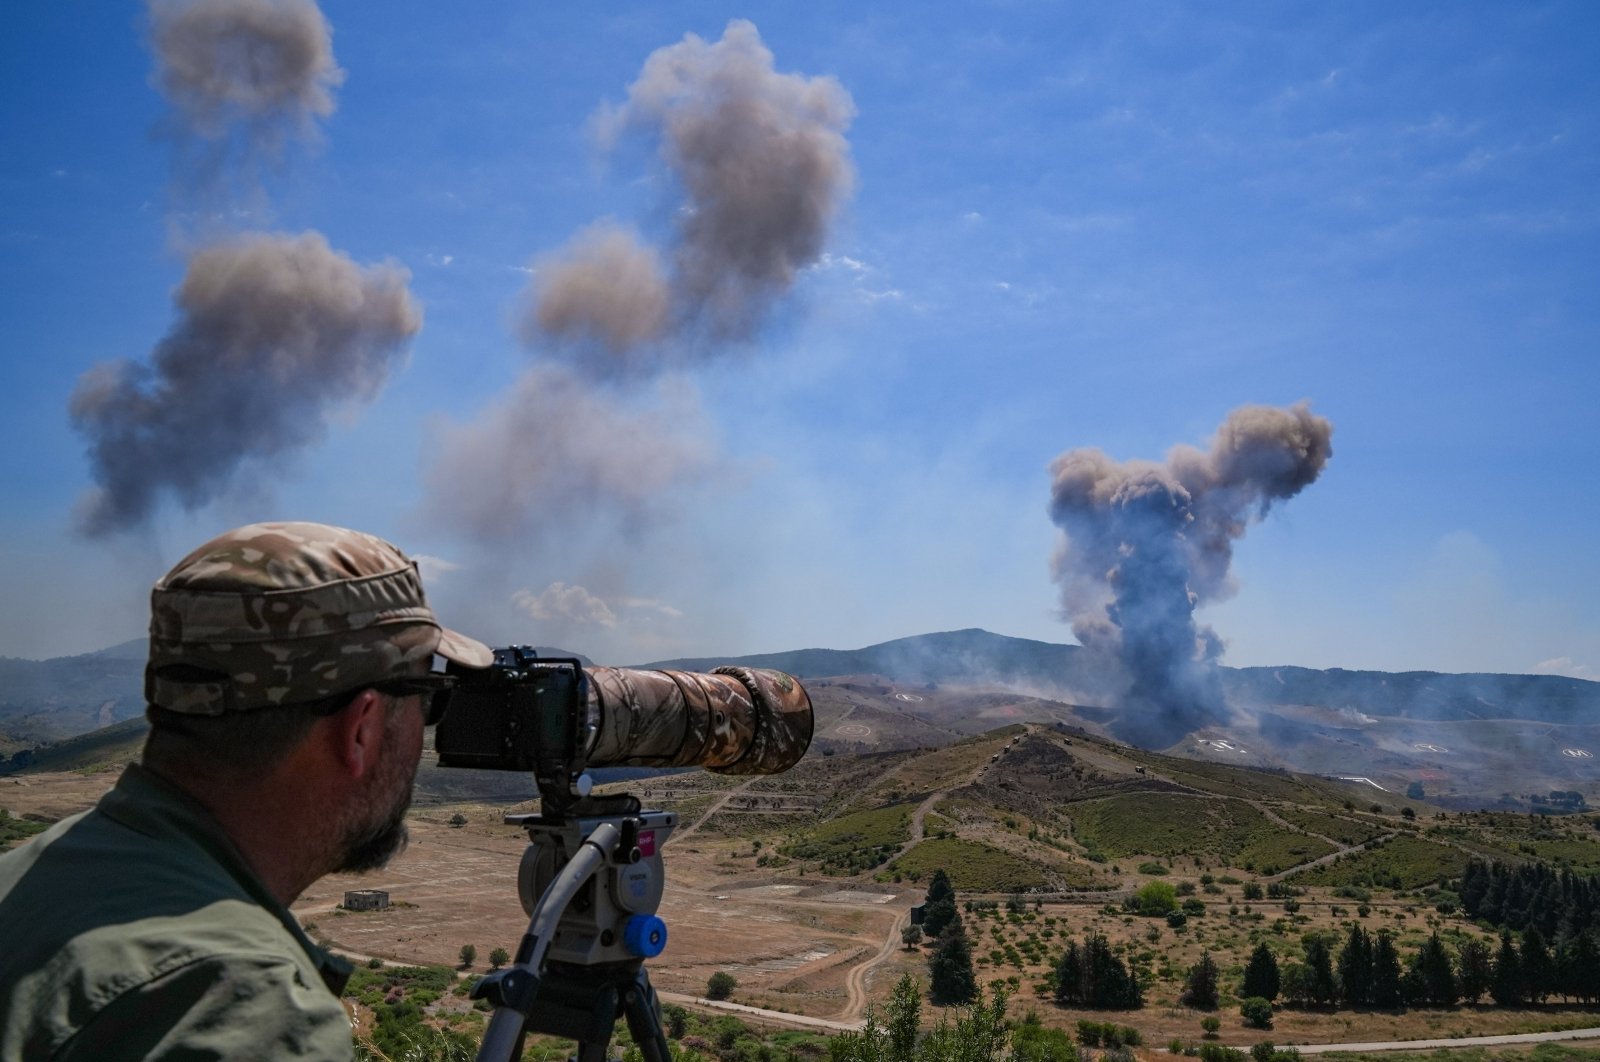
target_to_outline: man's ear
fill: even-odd
[[[389,705],[385,696],[370,688],[358,693],[345,708],[327,719],[332,725],[330,736],[335,757],[351,778],[358,779],[371,772],[379,761],[388,723]]]

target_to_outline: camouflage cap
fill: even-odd
[[[307,701],[425,670],[435,653],[468,667],[487,667],[493,658],[487,646],[442,627],[427,605],[416,564],[394,546],[369,534],[315,523],[287,522],[249,525],[222,534],[185,557],[153,587],[149,658],[145,675],[146,702],[176,712],[211,715]]]

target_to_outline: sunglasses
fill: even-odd
[[[425,726],[435,726],[443,716],[449,698],[443,695],[456,685],[456,676],[435,672],[422,675],[385,680],[371,684],[370,688],[394,697],[421,696],[426,698],[425,711]]]

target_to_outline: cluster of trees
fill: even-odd
[[[1088,936],[1081,948],[1075,939],[1068,941],[1066,949],[1055,969],[1055,1000],[1058,1004],[1110,1009],[1133,1009],[1143,1005],[1142,989],[1137,979],[1115,953],[1104,935],[1096,933]]]
[[[1504,933],[1497,948],[1479,938],[1468,939],[1452,950],[1435,931],[1404,965],[1388,930],[1372,934],[1355,924],[1335,954],[1326,935],[1312,933],[1303,938],[1304,961],[1279,966],[1276,956],[1264,942],[1254,950],[1246,967],[1239,995],[1300,1005],[1328,1006],[1337,1004],[1393,1009],[1402,1007],[1449,1006],[1461,1001],[1476,1002],[1487,995],[1500,1005],[1515,1006],[1542,1002],[1554,994],[1588,1003],[1600,998],[1600,952],[1583,946],[1584,936],[1568,951],[1552,953],[1537,930],[1529,929],[1520,944]]]
[[[1511,865],[1474,859],[1469,860],[1457,889],[1463,909],[1471,917],[1517,931],[1535,927],[1546,940],[1578,936],[1600,927],[1600,878],[1578,875],[1570,869],[1559,870],[1540,861]]]

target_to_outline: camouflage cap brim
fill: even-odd
[[[153,588],[146,701],[177,712],[216,714],[313,700],[387,679],[426,671],[435,652],[471,668],[491,664],[492,652],[483,644],[442,627],[427,606],[417,566],[393,545],[367,534],[318,524],[279,523],[253,525],[224,534],[189,555]]]

